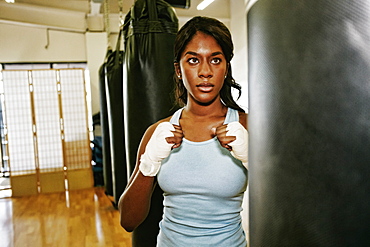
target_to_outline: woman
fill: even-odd
[[[240,214],[243,195],[247,185],[247,138],[247,114],[234,101],[231,94],[232,86],[240,91],[240,86],[232,79],[230,61],[233,55],[233,46],[229,30],[220,22],[214,19],[205,17],[194,17],[181,28],[177,35],[174,48],[175,54],[176,93],[180,104],[184,106],[172,116],[162,120],[149,127],[143,137],[139,147],[137,164],[129,183],[119,202],[119,208],[121,216],[121,225],[128,231],[134,230],[146,217],[149,211],[151,194],[157,181],[164,193],[164,211],[156,246],[246,246],[245,236],[241,224]]]

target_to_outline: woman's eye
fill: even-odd
[[[189,58],[188,61],[190,64],[194,64],[198,63],[198,59],[196,58]]]
[[[221,63],[222,60],[219,58],[213,58],[211,61],[212,64],[217,64]]]

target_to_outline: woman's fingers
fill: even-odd
[[[220,125],[222,126],[218,126],[215,130],[215,134],[221,145],[223,147],[229,150],[230,151],[232,150],[231,146],[227,145],[230,143],[236,140],[236,137],[234,136],[228,136],[226,135],[227,131],[227,125]]]
[[[172,148],[177,148],[181,145],[182,141],[182,140],[184,136],[181,126],[175,125],[173,125],[175,129],[176,130],[171,132],[175,135],[172,137],[167,137],[166,140],[169,144],[174,144]]]
[[[227,124],[225,125],[221,125],[217,127],[211,129],[212,132],[215,137],[216,135],[219,142],[220,142],[221,146],[229,150],[231,152],[232,148],[229,144],[237,139],[236,138],[235,136],[230,136],[226,135],[228,131],[227,130]],[[171,132],[175,135],[172,137],[166,137],[166,141],[170,144],[174,144],[173,145],[172,149],[177,148],[181,145],[184,135],[182,128],[178,125],[173,125],[175,129],[175,130]]]

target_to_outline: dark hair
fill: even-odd
[[[238,99],[241,94],[241,86],[233,80],[230,62],[233,56],[233,44],[230,31],[228,29],[223,23],[215,19],[207,17],[196,16],[190,20],[179,30],[175,39],[174,50],[174,62],[178,63],[183,52],[186,46],[198,31],[213,37],[221,47],[228,65],[228,70],[227,75],[224,81],[224,84],[220,92],[221,99],[225,105],[239,111],[245,112],[234,100],[232,96],[232,88],[238,89],[239,93]],[[187,101],[187,91],[181,80],[174,74],[175,86],[175,94],[177,103],[181,106],[185,105]]]

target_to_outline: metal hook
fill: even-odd
[[[49,49],[48,48],[50,44],[49,32],[49,28],[46,29],[46,34],[47,42],[45,46],[45,49]]]

